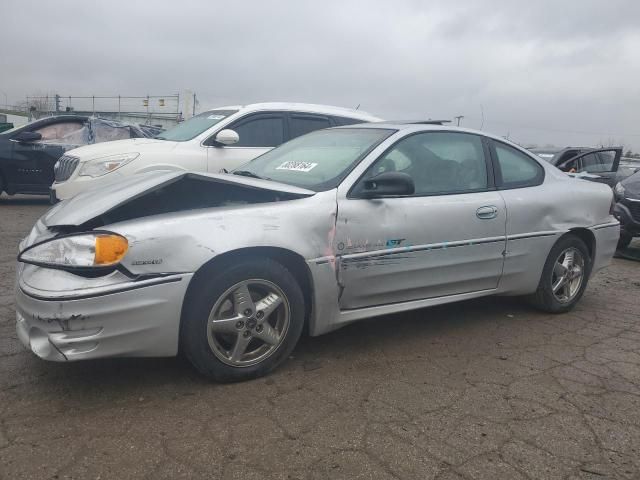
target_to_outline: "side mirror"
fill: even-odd
[[[234,130],[228,129],[223,129],[216,135],[215,140],[218,143],[224,145],[233,145],[239,141],[239,135]]]
[[[40,133],[36,132],[22,131],[13,137],[12,139],[19,142],[25,142],[25,143],[37,141],[42,139],[42,135]]]
[[[374,198],[390,196],[412,195],[415,191],[415,186],[412,178],[408,174],[400,172],[383,172],[367,180],[365,180],[360,195],[363,198]]]

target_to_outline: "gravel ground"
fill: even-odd
[[[16,337],[14,327],[13,284],[16,245],[48,206],[40,198],[0,198],[0,477],[12,479],[79,478],[336,479],[577,478],[640,478],[640,263],[620,259],[594,277],[582,301],[573,313],[557,316],[538,313],[515,299],[489,298],[361,322],[321,337],[303,339],[290,360],[271,376],[243,384],[223,385],[208,383],[180,359],[125,359],[68,364],[45,363],[23,349]]]

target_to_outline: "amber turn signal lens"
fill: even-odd
[[[124,257],[128,249],[128,243],[125,237],[117,235],[108,235],[107,234],[97,236],[95,240],[95,257],[94,264],[105,266],[116,264]]]

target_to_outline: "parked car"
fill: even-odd
[[[80,115],[59,115],[38,120],[26,125],[0,133],[0,194],[4,191],[10,195],[20,193],[49,195],[49,189],[54,179],[54,166],[65,151],[81,146],[114,140],[145,137],[149,134],[142,127],[105,119]]]
[[[202,113],[156,136],[154,140],[130,140],[107,144],[87,146],[68,152],[59,162],[58,174],[52,187],[52,201],[70,198],[80,192],[138,173],[156,169],[207,172],[217,173],[224,169],[230,170],[293,138],[315,130],[336,126],[381,120],[365,112],[328,106],[290,103],[263,103],[244,106],[222,107]]]
[[[604,185],[571,178],[518,146],[482,132],[434,125],[372,123],[317,131],[301,136],[257,158],[228,175],[161,171],[137,175],[61,202],[42,217],[18,248],[17,333],[24,345],[45,360],[66,361],[115,356],[173,356],[181,349],[200,372],[219,381],[243,380],[263,375],[288,358],[304,328],[312,335],[320,335],[360,319],[490,295],[528,295],[541,310],[556,313],[570,311],[583,294],[592,273],[610,263],[619,235],[619,223],[611,214],[613,191]]]
[[[614,190],[617,202],[614,210],[614,214],[621,224],[621,230],[618,248],[623,249],[627,247],[634,237],[640,236],[640,170],[617,184]]]
[[[617,175],[620,181],[632,175],[640,170],[640,159],[636,158],[628,157],[621,157]]]
[[[578,147],[568,147],[554,153],[552,149],[531,149],[532,152],[565,172],[580,175],[585,179],[609,185],[610,187],[614,187],[621,178],[620,172],[623,176],[627,171],[619,172],[619,167],[622,151],[621,147],[602,148]]]

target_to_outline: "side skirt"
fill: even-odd
[[[404,302],[350,310],[341,310],[336,320],[335,328],[340,327],[347,323],[366,318],[402,312],[416,309],[461,301],[491,295],[497,293],[497,289],[483,290],[465,293]]]

